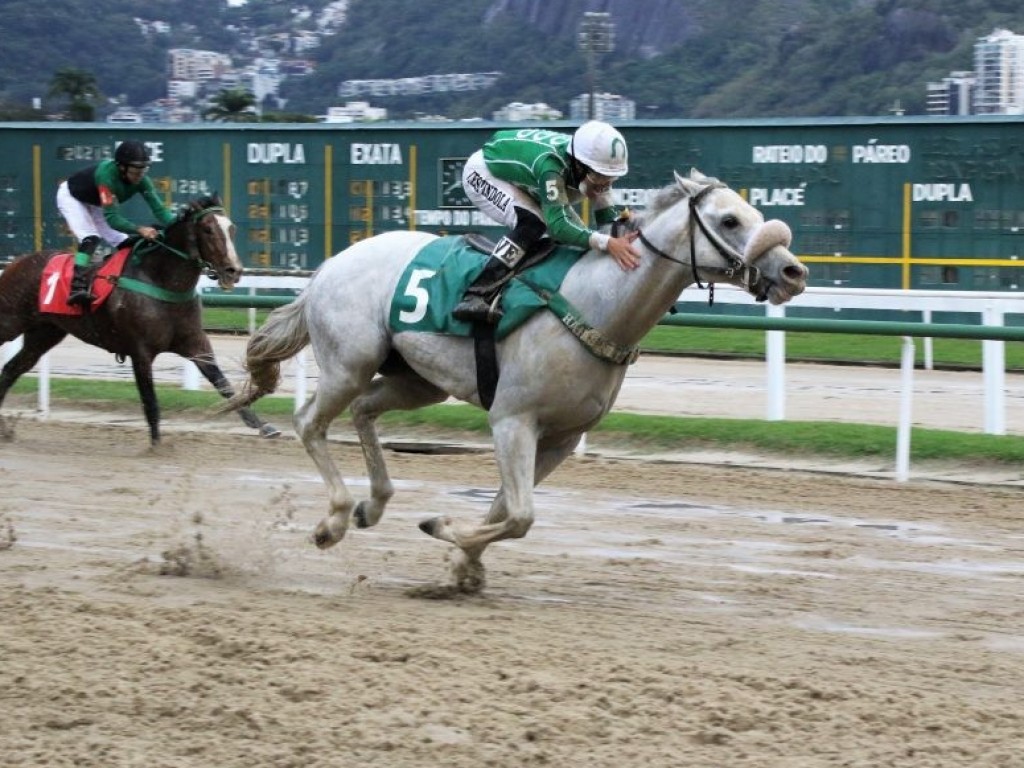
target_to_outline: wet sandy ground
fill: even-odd
[[[409,597],[409,592],[443,578],[446,546],[418,532],[416,522],[439,513],[481,518],[497,477],[490,455],[389,454],[398,492],[381,524],[321,553],[307,539],[326,506],[320,479],[297,442],[198,429],[170,430],[164,447],[150,451],[141,423],[105,425],[24,419],[13,443],[0,444],[0,748],[3,765],[186,768],[274,766],[665,766],[1015,768],[1024,765],[1024,605],[1024,490],[694,465],[597,456],[573,457],[537,492],[538,520],[526,539],[498,544],[487,551],[489,586],[480,597],[442,602]],[[351,445],[335,447],[356,492],[366,490],[361,460]]]

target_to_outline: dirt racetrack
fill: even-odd
[[[480,517],[496,481],[490,454],[390,454],[398,492],[380,527],[351,533],[335,549],[320,553],[307,539],[326,506],[319,477],[295,439],[266,441],[225,431],[169,430],[164,447],[150,452],[138,417],[127,426],[21,420],[15,441],[0,446],[0,766],[173,768],[520,766],[757,768],[884,767],[1010,768],[1024,766],[1024,497],[1021,488],[875,479],[574,456],[538,491],[538,521],[525,540],[501,543],[487,551],[489,585],[482,596],[440,602],[409,597],[409,590],[442,578],[445,546],[417,531],[416,521],[438,513]],[[363,491],[363,465],[354,447],[337,445],[347,477]]]

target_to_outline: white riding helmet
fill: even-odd
[[[625,175],[628,171],[626,142],[620,132],[607,123],[599,121],[588,121],[576,130],[571,141],[569,153],[577,160],[595,172],[607,177],[620,177]]]

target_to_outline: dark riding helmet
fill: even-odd
[[[138,141],[131,140],[120,143],[115,151],[114,158],[117,164],[124,166],[135,164],[148,164],[150,160],[149,152],[144,144]]]

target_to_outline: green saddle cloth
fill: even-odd
[[[430,243],[418,252],[406,269],[399,282],[392,300],[389,318],[390,327],[394,332],[410,331],[431,332],[462,336],[472,336],[473,324],[454,319],[450,312],[461,299],[466,289],[484,268],[488,255],[470,247],[461,236],[447,236]],[[568,246],[557,246],[547,258],[511,280],[504,292],[502,300],[504,314],[496,329],[495,336],[499,341],[549,303],[523,280],[551,294],[557,291],[569,269],[585,253],[584,249]]]

